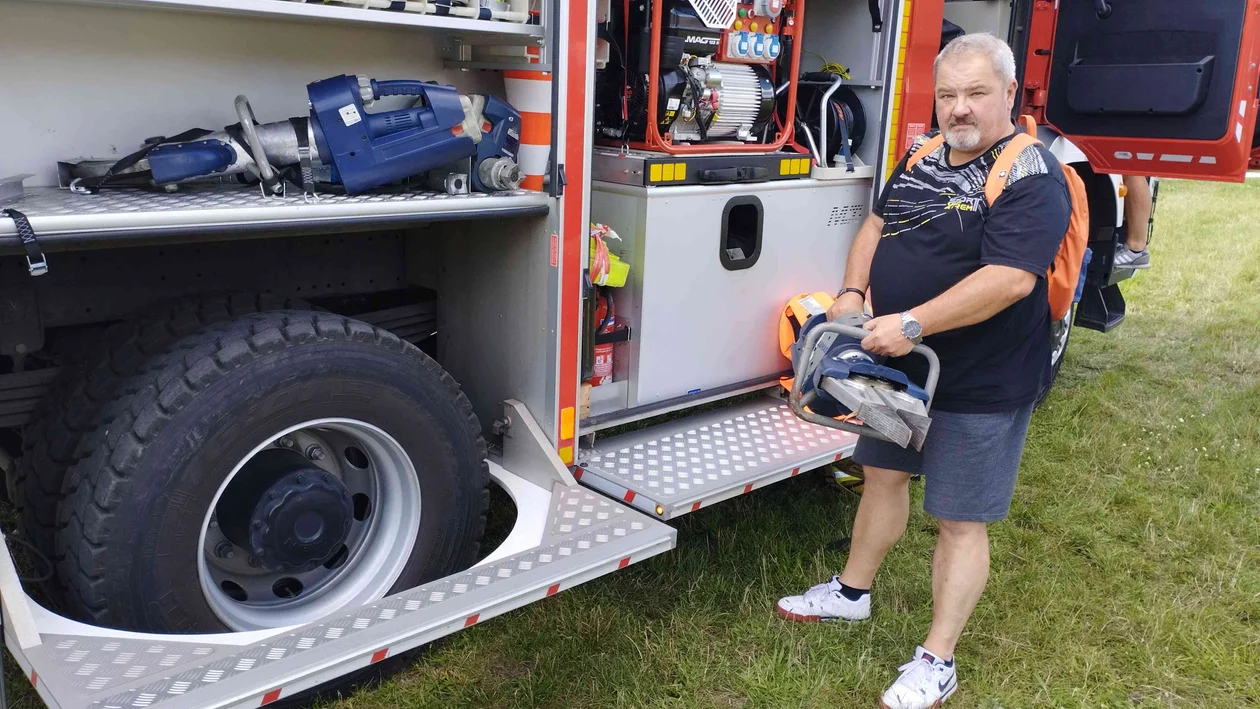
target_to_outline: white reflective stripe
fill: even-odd
[[[1138,153],[1136,157],[1140,160],[1145,160],[1149,161],[1154,159],[1154,153]]]
[[[1200,163],[1205,164],[1216,164],[1217,160],[1214,156],[1200,156]]]
[[[1166,162],[1170,162],[1189,163],[1193,161],[1193,157],[1188,155],[1182,155],[1166,154],[1160,156],[1160,160]]]
[[[1241,123],[1236,123],[1236,128],[1235,132],[1236,136],[1236,142],[1242,142],[1243,127]]]
[[[539,146],[526,144],[522,144],[519,149],[518,164],[523,172],[527,175],[541,175],[546,174],[550,155],[550,146],[544,145]]]
[[[551,113],[551,107],[550,80],[534,80],[514,78],[504,78],[507,101],[519,112],[542,113]]]
[[[1117,151],[1114,155],[1116,159],[1125,160],[1129,160],[1133,158],[1132,153],[1125,151]]]
[[[1244,100],[1240,101],[1239,110],[1239,116],[1245,118],[1245,111],[1247,102],[1244,98]]]

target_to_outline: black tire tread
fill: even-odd
[[[37,549],[51,558],[54,553],[58,508],[64,498],[62,483],[67,470],[89,453],[83,443],[90,432],[113,416],[108,405],[124,393],[123,386],[142,366],[147,359],[168,349],[172,343],[207,326],[245,314],[282,309],[305,309],[306,303],[270,294],[218,293],[183,298],[163,303],[134,318],[115,324],[106,330],[99,349],[57,379],[32,416],[23,434],[23,452],[15,475],[13,504],[17,507],[25,536]]]
[[[63,489],[66,495],[57,536],[58,564],[64,595],[75,615],[96,623],[115,625],[126,620],[112,616],[104,569],[110,554],[108,542],[113,519],[127,511],[120,508],[117,492],[167,422],[208,387],[238,368],[272,352],[314,341],[367,343],[393,350],[442,383],[458,409],[476,448],[477,460],[481,461],[481,504],[470,531],[479,541],[485,528],[489,503],[489,475],[484,437],[472,406],[453,378],[429,356],[387,331],[347,317],[309,311],[278,311],[247,315],[211,326],[172,345],[164,355],[150,358],[122,389],[124,393],[114,407],[116,416],[96,427],[89,436],[90,456],[80,459],[69,471]],[[480,545],[472,545],[463,558],[453,560],[464,569],[478,558]],[[461,535],[450,535],[451,546]],[[450,547],[444,552],[449,556],[457,551]]]

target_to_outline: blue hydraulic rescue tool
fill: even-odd
[[[107,184],[137,184],[137,180],[159,186],[235,176],[237,180],[253,174],[269,195],[281,193],[285,179],[299,185],[309,196],[318,182],[342,185],[346,193],[355,194],[446,167],[471,157],[472,164],[467,176],[476,192],[518,190],[522,177],[517,161],[522,116],[508,103],[489,95],[461,95],[453,86],[410,80],[379,81],[363,76],[343,75],[308,84],[310,116],[259,125],[245,96],[237,96],[236,108],[240,122],[215,133],[198,128],[170,138],[149,139],[143,149],[112,165],[104,175],[81,175],[73,187],[92,192]],[[366,109],[376,101],[390,96],[417,97],[413,106],[371,114]],[[467,191],[467,184],[447,181],[449,192]]]
[[[818,314],[806,320],[792,349],[794,378],[788,404],[800,418],[821,425],[848,431],[921,450],[931,422],[929,411],[939,375],[939,361],[932,349],[920,344],[911,350],[927,359],[928,371],[923,386],[916,385],[902,372],[887,366],[862,348],[861,342],[870,332],[847,322],[828,322],[826,314]]]

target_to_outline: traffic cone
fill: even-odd
[[[518,163],[525,177],[522,183],[524,189],[539,191],[543,190],[543,179],[549,165],[552,126],[551,103],[551,76],[548,72],[525,70],[509,70],[504,72],[506,99],[522,116],[521,140]],[[538,63],[538,48],[529,48],[532,63]]]

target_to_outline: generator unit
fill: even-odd
[[[796,41],[801,25],[803,0],[650,0],[637,4],[613,2],[607,22],[600,25],[600,37],[609,44],[609,61],[596,75],[596,139],[610,145],[673,154],[690,154],[724,152],[765,153],[777,151],[792,142],[800,50]]]

